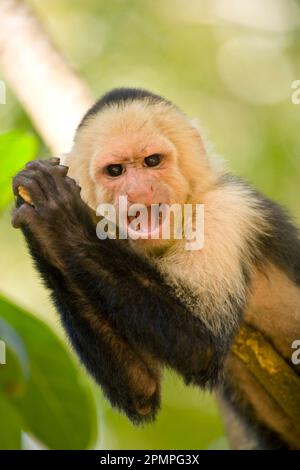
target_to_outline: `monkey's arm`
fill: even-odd
[[[15,214],[15,226],[29,227],[35,239],[39,239],[42,250],[46,250],[49,260],[58,270],[61,278],[68,287],[69,296],[73,297],[75,303],[84,297],[89,315],[91,333],[97,341],[95,325],[99,319],[99,311],[111,326],[122,334],[126,340],[133,348],[142,346],[152,355],[181,373],[187,382],[191,382],[204,386],[212,386],[217,383],[223,370],[224,358],[228,352],[235,332],[235,327],[221,332],[212,332],[199,317],[195,317],[188,307],[178,300],[171,289],[156,270],[139,256],[123,247],[119,241],[109,239],[101,241],[96,238],[95,229],[86,206],[80,198],[80,191],[73,181],[62,173],[60,167],[47,165],[43,162],[32,162],[28,169],[18,174],[14,180],[14,191],[20,185],[24,186],[30,194],[34,207],[27,205],[18,209]],[[67,317],[69,322],[76,322],[74,329],[77,335],[84,339],[86,335],[86,323],[82,308],[74,312],[71,305],[63,315]],[[56,285],[49,285],[59,303],[66,302],[67,294]],[[87,350],[83,353],[88,356],[90,347],[88,338],[84,343]],[[38,267],[47,280],[49,276],[42,266]],[[241,311],[237,308],[232,314],[239,317]],[[35,258],[40,255],[37,251]],[[26,210],[27,214],[21,212]]]
[[[38,269],[44,277],[46,284],[52,291],[52,297],[57,308],[60,313],[62,321],[76,351],[87,368],[101,386],[112,404],[125,412],[130,419],[135,423],[153,418],[159,406],[160,396],[160,384],[159,369],[139,355],[139,351],[132,349],[126,341],[109,323],[104,317],[100,308],[92,309],[89,301],[82,292],[78,291],[75,285],[64,276],[41,255],[41,248],[28,228],[24,226],[23,231]]]

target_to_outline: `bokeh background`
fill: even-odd
[[[96,98],[112,87],[124,86],[145,87],[173,101],[192,117],[198,118],[217,154],[224,155],[228,167],[254,184],[262,191],[287,207],[295,219],[299,221],[300,211],[299,197],[300,171],[300,105],[292,103],[292,83],[300,77],[300,3],[292,0],[112,0],[30,0],[59,47],[88,84]],[[162,410],[156,422],[143,428],[135,428],[122,416],[110,408],[99,390],[84,376],[88,382],[98,409],[97,419],[98,439],[91,445],[103,449],[217,449],[228,448],[223,428],[214,398],[183,384],[175,374],[166,371],[162,392],[163,398]],[[46,292],[34,271],[20,233],[10,228],[11,203],[2,208],[0,223],[0,291],[8,298],[46,323],[66,342],[57,317]],[[36,133],[30,120],[8,88],[6,105],[0,105],[0,135],[9,131],[20,132],[31,140],[31,149],[37,156],[48,157],[49,151]],[[34,447],[39,445],[27,435],[23,441],[23,447]],[[25,155],[15,154],[10,158],[21,159]],[[9,192],[9,183],[5,180],[5,191]]]

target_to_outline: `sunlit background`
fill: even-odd
[[[292,83],[300,77],[300,4],[291,0],[129,0],[32,0],[31,2],[59,47],[88,84],[96,98],[113,87],[124,86],[145,87],[178,104],[189,116],[198,118],[217,154],[224,155],[229,168],[253,183],[267,194],[285,205],[296,219],[300,216],[299,194],[300,174],[300,106],[292,103]],[[185,387],[181,380],[172,373],[166,373],[162,392],[163,398],[162,410],[155,424],[136,429],[124,418],[110,408],[99,390],[94,388],[99,408],[99,437],[95,447],[105,449],[197,449],[219,449],[227,447],[222,424],[214,399],[195,389]],[[45,291],[33,269],[20,233],[10,228],[10,207],[2,213],[0,224],[0,252],[1,256],[0,289],[7,296],[49,324],[64,338],[58,319]],[[16,129],[36,134],[32,124],[9,89],[5,105],[0,105],[0,133]],[[37,155],[48,156],[49,152],[41,140]],[[30,441],[27,446],[36,445]]]

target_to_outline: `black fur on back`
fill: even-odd
[[[85,124],[88,119],[93,116],[100,112],[105,108],[112,105],[121,105],[128,102],[139,101],[147,100],[150,104],[165,102],[171,104],[171,103],[160,96],[153,93],[144,89],[134,88],[115,88],[103,95],[87,112],[84,116],[79,125],[78,129]]]
[[[261,195],[261,200],[266,213],[266,217],[272,228],[271,236],[262,236],[260,241],[261,243],[263,254],[287,274],[294,283],[299,286],[300,284],[300,232],[289,216],[286,210],[271,200]]]

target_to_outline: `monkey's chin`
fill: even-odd
[[[136,231],[128,227],[128,237],[130,244],[135,251],[144,252],[151,252],[156,253],[164,252],[173,242],[172,238],[168,237],[169,238],[163,238],[163,224],[159,222],[159,225],[153,230],[147,230],[147,229]]]
[[[129,242],[131,247],[137,252],[142,253],[154,254],[157,255],[162,254],[174,243],[172,240],[160,239],[153,240],[151,239],[133,239],[129,238]]]
[[[130,244],[136,251],[143,252],[163,253],[165,251],[174,244],[175,240],[173,235],[176,231],[174,229],[174,220],[164,215],[160,214],[159,218],[152,222],[150,217],[143,223],[138,224],[138,230],[135,229],[136,225],[132,225],[132,218],[127,217],[127,233]]]
[[[141,227],[140,230],[135,230],[130,227],[130,225],[127,226],[127,233],[129,238],[133,240],[141,240],[154,241],[158,241],[162,240],[163,236],[162,235],[162,223],[159,223],[156,227],[151,229],[147,226],[145,227]]]

